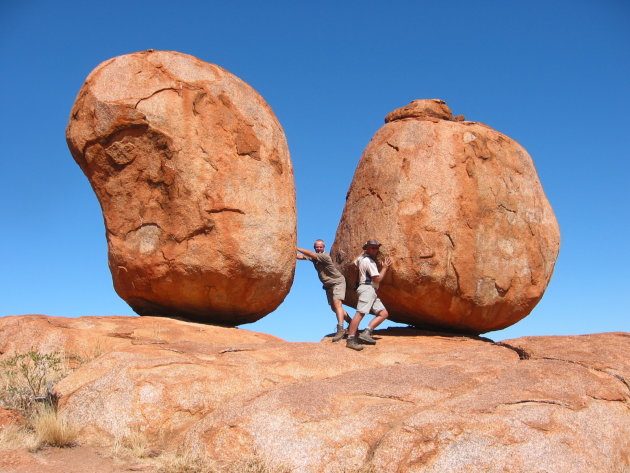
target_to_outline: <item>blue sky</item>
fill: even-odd
[[[0,10],[2,181],[0,188],[0,288],[0,316],[34,313],[73,317],[83,315],[134,315],[130,308],[114,292],[108,267],[106,242],[100,207],[85,177],[74,162],[65,143],[65,128],[73,101],[87,75],[101,62],[118,55],[149,49],[176,50],[222,66],[252,85],[272,107],[287,135],[296,178],[299,246],[310,248],[315,238],[324,238],[331,247],[349,185],[360,156],[387,113],[417,98],[443,98],[455,113],[486,124],[520,142],[531,155],[560,225],[563,240],[555,272],[544,298],[526,319],[505,330],[486,334],[495,340],[530,335],[573,334],[630,330],[630,313],[624,295],[630,282],[628,183],[630,156],[628,149],[630,97],[630,3],[624,0],[436,1],[197,1],[171,2],[0,0]],[[242,327],[270,333],[291,341],[315,341],[333,329],[335,322],[310,262],[298,262],[293,288],[281,306],[259,322]]]

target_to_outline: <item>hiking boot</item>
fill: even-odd
[[[343,324],[341,325],[337,325],[337,331],[335,335],[333,336],[332,341],[333,342],[337,342],[341,340],[346,334],[347,331],[343,328]]]
[[[359,334],[358,338],[360,342],[370,345],[374,345],[376,344],[376,340],[375,339],[371,337],[372,330],[368,328],[367,328]]]
[[[364,347],[357,343],[356,338],[353,336],[349,336],[346,343],[346,347],[354,350],[359,351],[363,350]]]

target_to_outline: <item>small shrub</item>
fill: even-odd
[[[0,403],[5,407],[18,410],[27,415],[31,413],[39,401],[48,399],[48,388],[63,376],[62,360],[58,352],[44,354],[32,349],[25,353],[17,353],[0,363],[3,386],[0,392]]]
[[[31,424],[37,439],[37,448],[43,446],[66,447],[70,447],[75,445],[78,434],[78,429],[70,423],[51,406],[45,405],[38,408],[31,420]]]

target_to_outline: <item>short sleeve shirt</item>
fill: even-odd
[[[359,284],[371,284],[373,287],[378,288],[378,283],[372,281],[372,277],[379,276],[379,272],[375,261],[371,257],[367,256],[361,256],[358,262],[359,274]]]
[[[315,258],[306,257],[311,261],[312,261],[317,271],[319,279],[323,283],[324,287],[330,287],[340,282],[345,282],[345,278],[334,264],[329,254],[325,253],[317,253]]]

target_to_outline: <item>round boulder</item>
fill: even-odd
[[[140,315],[175,316],[197,321],[230,325],[253,322],[274,310],[283,301],[292,284],[295,264],[296,229],[295,192],[292,166],[284,132],[269,105],[245,82],[218,66],[178,52],[152,50],[115,57],[99,65],[87,78],[74,103],[66,133],[70,152],[88,178],[102,207],[109,250],[109,264],[116,292]]]
[[[379,295],[394,321],[420,326],[474,333],[481,333],[510,326],[528,315],[541,298],[551,277],[559,250],[559,229],[553,212],[545,196],[530,156],[517,142],[483,124],[464,120],[462,116],[454,117],[444,101],[434,99],[415,101],[390,113],[365,150],[353,179],[331,253],[348,280],[346,303],[353,306],[357,303],[354,288],[358,273],[352,263],[368,238],[382,241],[381,253],[392,257],[393,265],[380,286]]]

